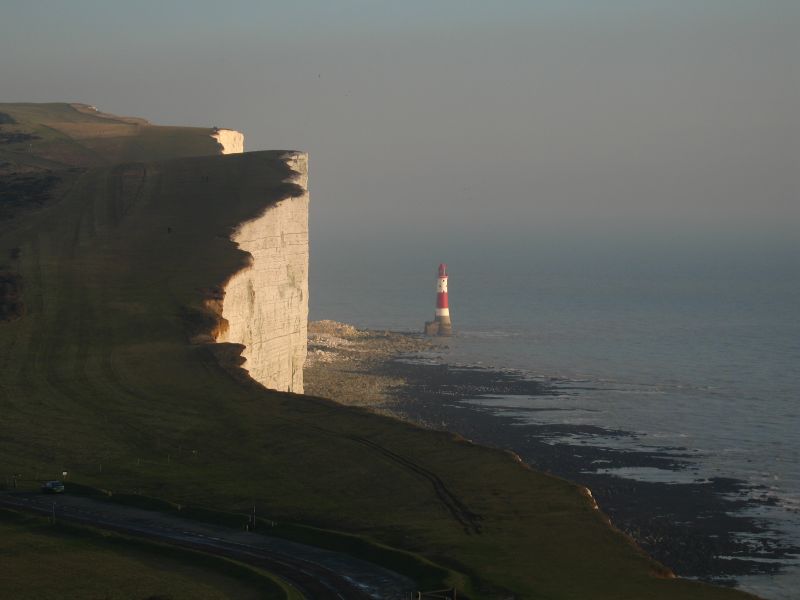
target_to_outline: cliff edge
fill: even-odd
[[[245,361],[243,365],[253,379],[270,389],[303,393],[303,371],[307,350],[308,292],[308,155],[301,152],[291,152],[281,156],[293,172],[288,181],[302,188],[302,195],[284,199],[269,207],[258,217],[241,224],[232,237],[239,247],[251,255],[250,265],[233,275],[225,286],[222,314],[223,321],[215,341],[242,344]]]
[[[244,134],[238,131],[229,129],[221,129],[217,128],[210,136],[219,144],[221,154],[235,154],[244,152]]]

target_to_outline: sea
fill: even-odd
[[[592,240],[544,235],[507,241],[500,236],[451,236],[446,240],[356,239],[314,238],[312,230],[310,289],[311,318],[336,320],[374,329],[421,331],[425,320],[433,319],[437,264],[448,263],[450,308],[455,333],[439,356],[450,365],[511,369],[525,376],[549,382],[564,392],[549,396],[517,398],[489,396],[471,401],[482,405],[486,418],[513,416],[518,423],[591,425],[635,434],[610,438],[600,435],[582,441],[600,446],[613,444],[631,449],[682,448],[692,457],[686,469],[622,468],[611,474],[644,481],[675,482],[723,477],[744,481],[753,494],[768,494],[772,502],[744,509],[784,544],[800,546],[800,242],[762,238],[674,240]],[[777,573],[739,576],[737,585],[771,600],[800,598],[800,555],[782,556]]]

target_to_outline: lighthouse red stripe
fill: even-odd
[[[445,292],[441,292],[437,294],[437,303],[436,308],[449,308],[448,298],[448,294]]]

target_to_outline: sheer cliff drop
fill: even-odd
[[[449,307],[448,282],[447,268],[445,264],[439,264],[437,284],[437,300],[434,321],[425,322],[425,331],[426,335],[450,336],[452,333],[452,327],[450,318]]]
[[[307,171],[308,157],[306,153],[290,152],[282,157],[294,173],[289,180],[303,189],[302,195],[284,199],[266,209],[259,217],[241,224],[232,238],[241,249],[251,254],[251,264],[234,275],[225,287],[222,316],[227,322],[227,329],[220,332],[217,341],[237,343],[245,346],[242,355],[245,359],[243,366],[254,380],[271,389],[303,393],[303,370],[307,349],[308,292],[308,205]]]

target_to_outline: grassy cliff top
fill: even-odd
[[[80,127],[138,127],[142,135],[110,137],[130,142],[117,147],[126,160],[152,152],[153,158],[125,163],[99,166],[62,172],[49,202],[0,223],[0,265],[8,275],[0,301],[16,303],[0,326],[0,480],[15,473],[28,480],[56,477],[66,469],[73,481],[122,492],[142,494],[229,511],[248,511],[254,506],[267,518],[344,531],[422,556],[449,570],[449,579],[473,598],[642,598],[721,599],[745,597],[738,592],[675,579],[613,528],[576,485],[525,468],[505,453],[317,398],[272,392],[234,376],[217,361],[222,353],[235,358],[238,349],[190,343],[190,336],[209,324],[202,304],[247,258],[228,238],[233,227],[295,191],[283,183],[289,172],[279,151],[157,160],[167,151],[168,130],[84,113],[67,105],[0,105],[0,110],[22,125],[42,136],[41,145],[60,148],[62,165],[72,160],[67,143],[85,153],[107,138],[67,136],[64,124],[77,122]],[[176,128],[183,140],[195,139],[193,131]],[[34,111],[43,111],[49,121],[36,121]]]
[[[141,118],[123,117],[100,112],[88,105],[61,103],[0,103],[0,174],[23,169],[57,169],[67,167],[86,167],[112,164],[127,161],[164,159],[172,157],[209,155],[218,153],[218,144],[210,137],[214,129],[208,128],[156,126]]]

